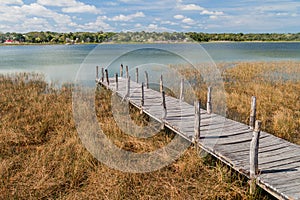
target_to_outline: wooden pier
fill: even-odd
[[[199,109],[199,113],[197,113],[197,107],[184,102],[182,96],[178,99],[168,96],[164,98],[163,86],[161,86],[162,93],[148,88],[148,83],[138,83],[131,80],[138,80],[138,77],[130,79],[126,74],[125,78],[117,76],[109,79],[107,69],[105,79],[102,71],[102,78],[97,77],[96,82],[106,88],[115,92],[122,98],[127,98],[131,104],[176,133],[189,141],[194,142],[205,151],[214,156],[238,172],[248,177],[251,181],[251,188],[257,185],[265,190],[278,199],[300,199],[300,146],[292,143],[260,130],[260,122],[256,120],[256,128],[255,125],[255,105],[256,99],[252,99],[251,120],[252,125],[248,125],[237,122],[211,112],[210,97],[207,103],[208,110]],[[197,123],[199,126],[199,138],[197,138]],[[258,154],[258,164],[255,160]],[[198,117],[200,122],[196,123]],[[258,148],[257,153],[254,148]]]

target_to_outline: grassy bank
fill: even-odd
[[[125,173],[111,169],[94,159],[84,147],[78,137],[72,117],[72,108],[71,87],[67,85],[58,90],[46,84],[41,76],[34,74],[21,74],[9,76],[0,76],[0,147],[0,199],[252,199],[269,199],[258,191],[254,197],[248,196],[248,187],[246,181],[227,167],[209,157],[201,159],[193,148],[188,149],[180,159],[159,171],[143,174],[135,174]],[[170,140],[173,134],[161,132],[152,142],[148,143],[124,136],[114,122],[109,103],[105,106],[99,106],[97,111],[100,124],[115,144],[120,146],[127,150],[137,152],[157,148]],[[103,90],[97,93],[97,104],[101,105],[101,102],[108,102],[111,94]],[[131,115],[137,122],[142,124],[146,119],[133,110]]]

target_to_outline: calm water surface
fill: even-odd
[[[48,81],[55,81],[60,82],[73,81],[83,63],[90,66],[92,74],[94,73],[96,65],[105,66],[109,60],[116,63],[121,62],[129,66],[135,66],[154,62],[165,65],[170,64],[177,64],[183,62],[181,55],[189,54],[190,61],[195,63],[210,57],[214,62],[260,61],[269,61],[292,60],[300,61],[300,43],[205,43],[200,45],[180,44],[123,44],[83,45],[53,45],[31,46],[0,46],[1,63],[0,64],[0,73],[7,73],[29,71],[44,73]],[[167,47],[168,51],[161,51]],[[124,54],[127,56],[118,57]],[[180,55],[175,55],[178,51]],[[102,62],[104,60],[107,62]]]

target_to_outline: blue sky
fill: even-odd
[[[300,0],[229,0],[225,1],[215,0],[114,0],[7,0],[1,0],[0,9],[0,32],[7,32],[51,31],[59,32],[96,31],[112,31],[117,32],[124,31],[168,31],[187,32],[191,31],[200,32],[241,32],[248,33],[271,32],[290,33],[300,32]]]

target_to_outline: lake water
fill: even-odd
[[[113,65],[117,68],[122,63],[131,67],[146,65],[149,63],[155,63],[159,65],[164,65],[188,62],[195,63],[202,61],[219,62],[256,61],[269,61],[292,60],[300,61],[300,43],[285,43],[281,42],[275,43],[216,43],[190,44],[112,44],[90,45],[69,45],[13,46],[0,46],[1,63],[0,64],[0,73],[8,73],[28,71],[32,71],[44,73],[48,81],[56,81],[60,82],[73,81],[78,73],[82,73],[82,67],[88,68],[90,73],[95,75],[95,65],[104,66]]]

